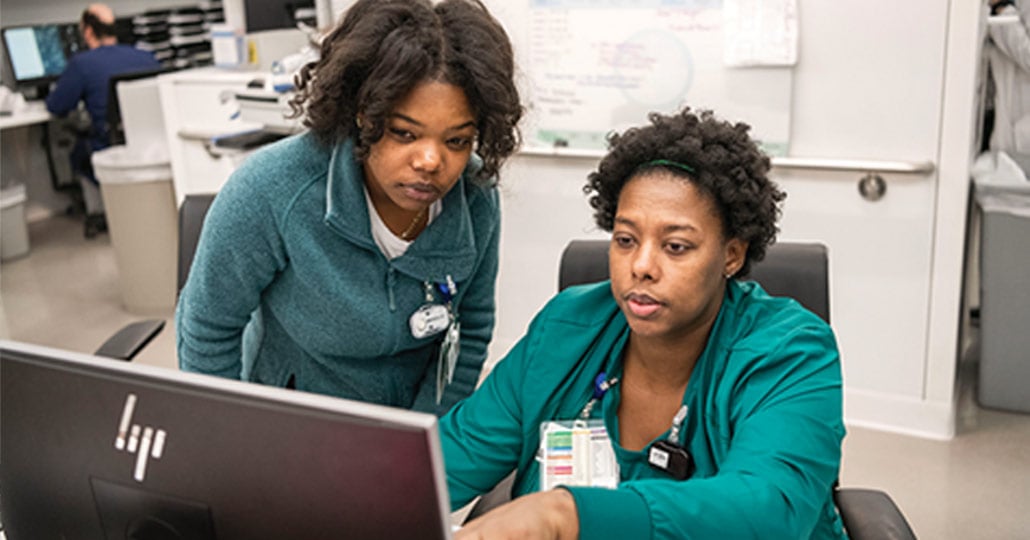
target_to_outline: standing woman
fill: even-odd
[[[478,0],[359,0],[323,42],[320,59],[304,67],[298,76],[298,93],[291,105],[310,130],[257,151],[232,176],[212,204],[177,312],[177,345],[181,369],[441,414],[474,389],[493,329],[500,215],[496,178],[501,164],[518,148],[517,124],[523,110],[513,80],[513,50],[502,27]]]
[[[538,313],[530,328],[474,394],[441,419],[440,429],[452,506],[458,509],[516,469],[513,492],[518,498],[468,523],[455,539],[491,538],[612,539],[814,539],[845,538],[832,499],[844,435],[839,355],[831,327],[792,299],[769,296],[756,282],[742,280],[775,239],[782,192],[766,177],[771,164],[748,136],[748,127],[687,110],[670,116],[652,114],[649,124],[610,138],[610,150],[586,185],[599,227],[612,233],[609,255],[610,282],[567,288]]]

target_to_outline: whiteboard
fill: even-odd
[[[793,68],[726,66],[727,39],[732,47],[734,35],[725,35],[724,0],[482,0],[507,31],[515,48],[517,77],[526,113],[522,126],[525,150],[563,148],[603,151],[607,134],[645,123],[649,112],[673,113],[685,106],[712,110],[724,120],[747,122],[765,151],[773,156],[788,156],[789,146]],[[777,1],[748,2],[732,1],[743,18],[756,11],[753,6]],[[329,0],[334,21],[354,0]]]
[[[723,0],[528,0],[507,3],[497,0],[486,4],[511,34],[522,74],[522,92],[528,115],[522,127],[528,149],[562,147],[588,149],[604,149],[606,134],[645,123],[649,111],[672,113],[687,105],[695,109],[710,109],[726,120],[747,122],[766,151],[775,156],[788,155],[793,70],[788,67],[727,67],[725,59]]]

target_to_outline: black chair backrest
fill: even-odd
[[[179,231],[177,296],[182,289],[186,282],[194,256],[205,217],[215,197],[215,194],[194,194],[186,195],[179,210]]]
[[[215,196],[214,194],[186,195],[179,211],[179,229],[177,297],[186,282],[194,256],[205,216]],[[127,325],[105,341],[94,354],[110,358],[131,361],[137,353],[158,335],[165,325],[165,319],[149,319]]]
[[[809,243],[780,242],[770,246],[764,259],[753,266],[749,278],[757,281],[770,295],[791,297],[828,323],[830,318],[827,247],[821,244]],[[575,285],[602,281],[608,279],[608,240],[574,240],[569,242],[562,255],[559,271],[559,290]]]

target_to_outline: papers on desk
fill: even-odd
[[[9,116],[27,109],[27,104],[23,95],[19,93],[11,91],[7,86],[0,86],[0,111]]]

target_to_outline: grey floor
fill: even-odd
[[[920,539],[1030,539],[1030,415],[1012,414],[978,408],[974,400],[975,364],[963,364],[959,370],[960,400],[958,435],[951,441],[935,441],[852,427],[845,441],[841,479],[843,485],[876,487],[888,491],[901,507]],[[30,255],[0,265],[0,337],[85,352],[92,352],[105,338],[124,324],[142,319],[144,315],[129,313],[120,304],[117,268],[109,234],[89,240],[83,238],[81,222],[73,218],[57,217],[30,224]],[[152,365],[175,368],[174,337],[170,312],[145,315],[166,318],[169,325],[136,361]]]

